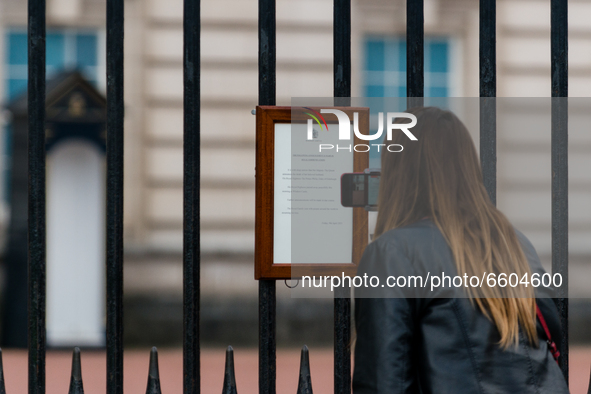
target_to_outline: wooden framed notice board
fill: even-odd
[[[369,142],[359,138],[358,134],[369,135],[369,108],[355,107],[304,107],[256,106],[256,203],[255,226],[255,279],[285,279],[298,278],[304,275],[354,275],[368,240],[368,216],[364,208],[345,208],[340,204],[340,179],[343,172],[362,172],[369,167]]]

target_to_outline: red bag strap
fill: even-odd
[[[560,355],[560,353],[557,348],[556,343],[552,340],[549,328],[548,328],[547,324],[539,307],[536,302],[536,309],[537,317],[541,324],[545,332],[549,349],[555,360],[558,364],[558,359]]]

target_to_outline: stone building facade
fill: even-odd
[[[182,0],[125,0],[125,284],[128,297],[168,300],[166,305],[181,305],[182,269],[183,45]],[[202,285],[204,300],[237,299],[256,301],[257,287],[253,274],[255,175],[255,119],[251,113],[258,101],[257,4],[256,0],[203,0],[201,4],[201,144],[201,205]],[[277,0],[277,105],[290,105],[291,97],[332,97],[332,0]],[[498,206],[529,236],[546,264],[550,262],[550,134],[524,135],[504,131],[501,123],[498,134]],[[550,3],[542,0],[498,0],[497,43],[498,96],[505,97],[550,97]],[[447,96],[478,97],[478,2],[463,0],[425,0],[425,36],[432,44],[433,68],[426,84]],[[372,51],[382,47],[386,56],[400,56],[403,52],[386,52],[404,40],[406,7],[403,0],[352,0],[353,96],[364,96],[383,83],[385,95],[400,89],[404,69],[376,69]],[[591,236],[591,138],[589,133],[572,132],[570,160],[571,262],[585,272],[591,249],[587,241]],[[48,0],[47,27],[56,34],[95,34],[97,63],[91,67],[98,88],[105,90],[105,3],[101,0]],[[591,94],[591,4],[582,0],[569,1],[570,97],[585,97]],[[26,1],[0,0],[0,94],[5,103],[12,79],[22,76],[22,69],[10,64],[10,34],[26,29]],[[290,297],[286,289],[278,285],[280,296]],[[75,62],[62,61],[62,66],[75,67]],[[7,140],[2,138],[3,152],[7,152]],[[444,69],[437,68],[443,58],[447,64]],[[11,117],[5,112],[2,120],[7,124]],[[9,153],[4,155],[4,170],[9,160]]]

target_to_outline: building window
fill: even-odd
[[[406,43],[404,39],[395,37],[368,36],[365,41],[364,97],[406,97]],[[451,95],[450,48],[450,40],[446,38],[426,38],[424,58],[425,62],[424,87],[425,97],[447,97]]]
[[[98,53],[104,45],[100,44],[101,34],[94,30],[82,29],[68,29],[56,30],[48,29],[46,36],[46,75],[48,79],[63,70],[78,70],[92,83],[99,89],[104,88],[104,63]],[[5,35],[4,72],[4,92],[0,92],[0,102],[8,103],[17,96],[26,92],[28,73],[27,65],[28,49],[28,42],[26,29],[9,29]],[[0,182],[0,195],[4,201],[9,201],[10,188],[11,138],[12,129],[10,123],[5,124],[4,128],[0,122],[0,130],[4,134],[0,141],[0,151],[2,155],[0,162],[0,173],[3,178]]]
[[[59,71],[77,69],[91,82],[98,86],[99,82],[99,37],[96,31],[86,30],[66,29],[68,30],[48,30],[46,36],[46,73],[48,80]],[[27,86],[27,34],[25,30],[10,30],[6,35],[5,77],[5,86],[4,99],[8,101],[25,91]]]
[[[365,61],[363,77],[363,91],[366,97],[406,97],[406,42],[404,38],[379,36],[368,36],[365,41]],[[442,98],[452,96],[452,49],[451,40],[447,38],[425,38],[424,55],[424,96]],[[370,168],[381,168],[380,154],[377,149],[372,148],[369,152],[369,162]],[[374,114],[371,118],[373,123],[376,113],[384,110],[384,103],[380,100],[368,100],[367,104]],[[437,100],[437,105],[446,105],[447,99]]]

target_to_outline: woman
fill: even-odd
[[[357,333],[353,382],[353,394],[392,393],[569,393],[564,378],[549,348],[542,324],[537,324],[536,309],[538,304],[554,342],[560,338],[559,318],[548,288],[531,286],[531,275],[545,273],[530,242],[512,227],[504,215],[492,204],[484,187],[476,150],[467,129],[453,113],[435,108],[419,108],[408,111],[417,117],[417,124],[412,130],[418,141],[409,141],[402,133],[393,136],[393,142],[405,146],[401,153],[382,151],[382,171],[378,201],[379,210],[374,239],[365,251],[357,275],[378,276],[382,285],[389,278],[404,278],[375,289],[365,288],[356,294],[355,317]],[[500,286],[488,277],[499,278],[501,273],[514,274],[521,280],[518,286]],[[417,277],[426,282],[424,287],[416,284]],[[434,276],[445,282],[435,286]],[[451,281],[454,276],[461,277],[461,283]]]

